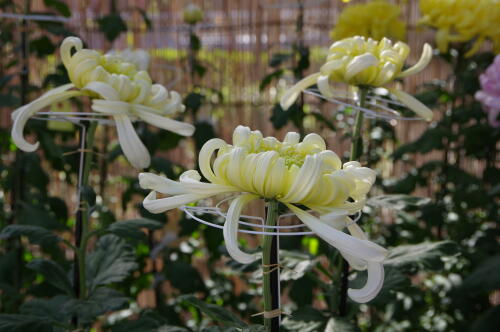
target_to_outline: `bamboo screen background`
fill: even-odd
[[[304,1],[304,26],[302,37],[298,36],[295,27],[300,10],[297,1],[251,0],[213,0],[209,1],[192,1],[202,7],[206,18],[195,29],[202,42],[201,60],[208,68],[208,73],[198,84],[223,91],[225,96],[223,102],[206,106],[200,112],[200,117],[212,122],[221,138],[230,140],[233,128],[239,124],[260,130],[266,135],[275,135],[281,139],[286,131],[294,129],[290,126],[278,131],[274,130],[270,121],[271,109],[277,98],[269,89],[262,93],[258,92],[260,80],[271,71],[267,61],[274,52],[289,50],[292,42],[297,38],[303,38],[304,43],[311,48],[312,57],[309,72],[317,71],[324,58],[325,51],[331,43],[329,32],[334,25],[342,9],[346,4],[338,0],[316,0]],[[153,58],[151,73],[155,80],[166,85],[184,95],[192,87],[185,58],[189,40],[188,28],[182,21],[182,9],[189,2],[180,0],[126,1],[116,1],[118,11],[125,20],[129,31],[122,34],[111,46],[97,28],[96,19],[110,12],[110,1],[88,0],[68,0],[73,14],[66,24],[68,28],[83,38],[89,47],[105,51],[113,48],[122,49],[128,47],[148,49]],[[134,177],[138,174],[125,162],[115,162],[109,170],[108,184],[103,196],[112,210],[117,212],[117,217],[135,217],[138,211],[130,205],[126,211],[122,211],[120,201],[121,193],[126,186],[116,178],[123,175]],[[425,42],[433,43],[433,31],[415,26],[419,16],[418,1],[399,1],[408,25],[407,41],[412,50],[408,63],[417,62]],[[449,67],[436,58],[424,72],[406,79],[403,89],[412,93],[422,82],[447,78]],[[319,132],[327,141],[329,148],[341,154],[348,150],[349,140],[342,140],[343,131],[331,132],[312,122],[307,130]],[[427,124],[420,121],[400,122],[395,123],[399,143],[409,142],[418,138]],[[43,78],[59,61],[58,57],[45,60],[30,59],[30,83],[39,85]],[[170,159],[187,167],[193,167],[193,155],[192,142],[185,140],[183,144],[167,154]],[[52,174],[50,192],[61,197],[71,197],[75,187],[67,186],[56,174]],[[379,165],[384,178],[398,176],[409,170],[408,166],[387,161]],[[313,98],[308,98],[313,110],[331,117],[337,107],[327,103],[321,105]],[[473,173],[480,173],[483,165],[460,157],[461,166]],[[0,114],[1,126],[10,126],[10,110],[3,107]],[[152,29],[148,30],[140,13],[136,8],[140,8],[146,12],[152,24]],[[37,0],[31,3],[32,12],[44,11],[43,1]],[[418,159],[418,164],[441,156],[431,154]],[[31,36],[37,36],[36,24],[29,23]],[[111,126],[106,131],[115,143],[114,130]],[[425,196],[434,188],[429,188],[418,193]],[[386,148],[388,155],[394,150],[389,144]],[[97,174],[93,178],[94,184],[99,182]],[[105,131],[101,127],[98,136]],[[364,1],[351,1],[357,4]]]

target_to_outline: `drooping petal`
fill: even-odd
[[[176,133],[183,136],[190,136],[195,132],[195,127],[191,124],[179,121],[174,120],[163,116],[158,115],[146,110],[148,107],[143,106],[139,105],[134,105],[133,107],[138,116],[143,120],[148,123],[154,126]]]
[[[381,289],[383,285],[384,279],[384,268],[382,263],[369,261],[367,264],[367,272],[368,274],[367,281],[364,287],[360,289],[348,289],[348,296],[354,301],[361,303],[365,303],[371,301],[378,294]]]
[[[331,245],[335,247],[340,251],[345,252],[356,257],[369,261],[378,262],[382,262],[387,254],[387,250],[380,246],[369,241],[356,238],[335,229],[323,223],[317,218],[305,211],[289,203],[285,203],[290,210],[297,215],[297,217],[321,238]]]
[[[299,96],[302,91],[315,84],[316,84],[318,77],[322,74],[316,73],[306,77],[287,90],[283,95],[280,100],[280,105],[283,110],[287,110],[296,100]]]
[[[433,112],[429,108],[412,96],[407,93],[397,89],[389,89],[390,92],[396,97],[404,104],[418,115],[427,121],[432,121],[433,117]]]
[[[249,254],[239,250],[237,237],[238,237],[238,224],[242,209],[243,209],[246,204],[259,197],[252,194],[242,194],[232,201],[229,208],[223,230],[223,234],[227,250],[233,259],[243,264],[247,264],[251,263],[257,259],[256,254]]]
[[[97,94],[103,98],[103,99],[111,101],[118,101],[120,100],[120,96],[118,92],[110,85],[106,83],[95,81],[87,84],[82,90],[88,90],[93,92]]]
[[[334,92],[330,85],[329,80],[329,76],[327,75],[321,75],[317,80],[317,84],[318,88],[322,95],[326,97],[327,98],[333,98],[334,96]]]
[[[141,169],[148,167],[150,164],[150,155],[147,149],[141,141],[136,132],[131,122],[130,118],[126,115],[114,115],[114,119],[116,124],[119,142],[122,150],[124,154],[134,168]]]
[[[12,117],[14,121],[11,132],[11,135],[14,142],[21,150],[28,152],[33,152],[38,148],[39,142],[32,144],[26,141],[23,135],[25,124],[35,113],[48,106],[76,96],[81,95],[81,91],[66,91],[73,87],[72,83],[56,89],[58,93],[48,92],[37,99],[26,105],[25,105],[13,112]]]
[[[143,205],[145,209],[152,213],[161,213],[173,209],[177,208],[184,205],[198,201],[205,198],[210,197],[205,195],[191,194],[186,194],[178,195],[170,197],[158,199],[156,197],[156,191],[150,192],[143,201]]]
[[[426,43],[423,48],[422,54],[418,62],[413,66],[400,73],[397,77],[402,78],[413,75],[423,70],[430,62],[432,58],[432,54],[433,52],[432,47],[428,44]]]

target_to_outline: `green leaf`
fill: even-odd
[[[498,331],[498,327],[500,326],[500,304],[491,308],[481,315],[478,319],[474,321],[469,331],[472,332],[494,332]]]
[[[209,140],[213,138],[217,137],[215,131],[215,130],[212,124],[206,121],[200,121],[195,124],[195,128],[196,128],[194,135],[195,143],[198,149],[199,151],[205,143]]]
[[[284,62],[292,58],[293,57],[293,53],[275,53],[277,54],[273,54],[269,62],[269,66],[273,67],[274,68],[279,66]]]
[[[90,207],[91,207],[95,206],[96,202],[96,198],[97,196],[94,190],[91,186],[85,185],[81,187],[81,195],[82,201],[83,201],[87,202]]]
[[[285,111],[281,108],[280,104],[275,104],[273,108],[272,109],[272,115],[270,119],[275,129],[280,129],[284,127],[288,122],[290,114],[289,111]]]
[[[145,228],[151,230],[155,230],[163,227],[163,224],[157,221],[144,218],[139,219],[134,219],[122,221],[118,221],[113,223],[108,227],[107,231],[121,237],[143,240],[146,238],[145,233],[140,229]]]
[[[67,4],[62,1],[56,0],[44,0],[44,2],[45,6],[50,7],[56,10],[57,12],[66,17],[70,17],[71,15],[70,9],[69,8]]]
[[[56,47],[52,42],[47,36],[43,36],[36,39],[34,39],[29,42],[29,46],[30,52],[31,52],[35,53],[37,57],[42,58],[55,53]]]
[[[66,225],[57,221],[54,216],[51,215],[48,211],[37,206],[32,205],[27,203],[22,203],[21,211],[18,217],[19,224],[26,225],[36,226],[42,228],[57,230],[62,230],[66,229]]]
[[[327,322],[327,318],[319,311],[311,307],[303,307],[293,312],[291,316],[286,316],[283,320],[282,324],[288,331],[307,332],[315,332],[324,330],[326,326]]]
[[[442,257],[456,254],[459,252],[457,244],[450,241],[443,241],[439,242],[426,242],[415,245],[403,245],[390,249],[387,258],[383,264],[397,269],[414,271],[421,270],[427,270],[434,271],[439,270],[443,267]]]
[[[61,238],[56,235],[50,231],[40,226],[24,225],[14,224],[16,225],[9,225],[2,230],[0,234],[0,239],[4,239],[22,236],[28,237],[29,241],[34,244],[39,244],[43,246],[48,244],[52,244],[61,241]]]
[[[126,242],[118,237],[110,234],[100,238],[96,245],[95,250],[88,255],[86,261],[87,271],[87,279],[88,287],[91,293],[100,285],[104,285],[124,280],[131,272],[137,268],[132,247],[126,244]]]
[[[417,197],[408,195],[400,194],[393,194],[391,195],[381,195],[369,198],[366,204],[376,207],[381,207],[398,210],[404,210],[408,207],[416,207],[424,205],[430,202],[430,198],[421,197]]]
[[[100,31],[104,33],[108,41],[112,42],[123,32],[127,32],[127,27],[125,23],[119,14],[113,13],[106,16],[99,18],[97,21]]]
[[[53,331],[51,322],[49,320],[35,316],[30,315],[8,314],[0,314],[0,332],[51,332]]]
[[[282,68],[271,73],[266,75],[261,81],[259,85],[259,91],[263,91],[268,85],[270,85],[273,80],[279,78],[283,75],[284,71]]]
[[[26,302],[21,305],[20,309],[20,313],[22,314],[35,316],[46,319],[48,318],[53,321],[63,323],[61,322],[69,323],[71,316],[67,314],[64,310],[64,308],[66,305],[72,298],[65,295],[59,295],[49,299],[33,299]]]
[[[196,113],[199,109],[203,103],[205,96],[202,94],[195,92],[190,92],[184,99],[184,104],[188,110],[190,110],[194,113]]]
[[[75,315],[84,323],[90,323],[94,322],[96,317],[104,314],[110,311],[113,311],[125,308],[129,300],[130,299],[126,297],[121,293],[113,289],[105,287],[98,287],[87,300],[74,299],[69,301],[64,308],[67,313],[71,315]]]
[[[490,258],[483,262],[471,273],[467,276],[460,287],[460,289],[468,292],[472,292],[476,293],[480,292],[487,293],[496,290],[500,289],[500,254]]]
[[[31,269],[36,271],[41,274],[45,277],[46,282],[59,289],[69,295],[73,295],[73,291],[71,283],[67,275],[66,271],[57,263],[53,261],[44,259],[35,259],[27,264],[27,267]]]
[[[203,280],[200,275],[198,271],[191,265],[185,262],[181,261],[173,261],[175,262],[170,262],[168,266],[166,266],[165,276],[171,283],[173,287],[177,288],[180,292],[184,294],[199,291],[205,291],[205,286]]]
[[[215,321],[224,325],[232,327],[244,328],[247,325],[242,321],[233,313],[218,305],[208,304],[202,301],[191,295],[186,295],[179,298],[181,302],[187,303],[192,305],[196,307],[205,314]]]
[[[361,330],[355,325],[344,318],[332,318],[334,317],[330,318],[324,331],[325,332],[357,332]]]
[[[280,250],[280,264],[282,264],[284,268],[280,273],[280,278],[282,281],[293,280],[297,280],[303,277],[306,273],[314,268],[318,264],[318,260],[307,254],[302,253],[297,251],[290,251]]]

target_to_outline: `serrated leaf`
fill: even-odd
[[[283,320],[282,324],[288,331],[307,332],[313,332],[322,331],[326,326],[327,322],[327,318],[319,311],[311,307],[302,307],[295,311],[290,316],[286,316]]]
[[[0,314],[0,332],[24,332],[28,331],[33,332],[53,332],[52,325],[50,321],[46,319],[35,316],[28,315],[10,314]]]
[[[166,267],[165,275],[166,279],[170,281],[173,287],[177,288],[182,294],[191,293],[197,291],[204,291],[205,289],[204,283],[198,271],[193,266],[188,263],[181,261],[175,261],[169,263],[168,267]]]
[[[111,311],[123,309],[130,299],[126,297],[121,293],[113,289],[105,287],[98,287],[87,300],[74,299],[69,301],[66,305],[64,310],[70,315],[75,315],[84,323],[90,323],[94,321],[96,317]]]
[[[48,318],[51,320],[62,323],[69,323],[71,316],[64,312],[64,307],[72,298],[65,295],[59,295],[49,299],[33,299],[26,302],[21,305],[20,309],[20,313],[27,315],[35,316],[46,319]]]
[[[124,280],[131,272],[137,268],[137,264],[135,261],[135,256],[132,249],[123,239],[111,234],[100,238],[96,245],[95,250],[88,255],[86,261],[87,282],[90,293],[100,285],[104,285]]]
[[[472,332],[490,332],[498,331],[498,327],[500,326],[500,304],[491,308],[481,315],[480,315],[478,319],[474,321],[469,331]]]
[[[344,318],[330,318],[324,331],[325,332],[357,332],[361,330],[355,325],[348,320]]]
[[[28,237],[29,241],[34,244],[38,244],[42,245],[49,244],[53,244],[61,241],[61,238],[50,231],[40,226],[26,225],[14,224],[16,225],[9,225],[3,229],[0,233],[0,239],[4,239],[22,236]]]
[[[445,256],[450,256],[458,253],[458,247],[454,242],[448,241],[442,241],[440,242],[427,242],[415,245],[403,245],[390,249],[387,258],[384,263],[384,265],[405,270],[437,270],[441,269],[443,264],[441,258]]]
[[[179,298],[181,302],[187,303],[192,305],[196,307],[205,314],[215,321],[227,326],[234,327],[243,328],[247,325],[242,321],[233,313],[220,306],[212,304],[208,304],[191,295],[186,295]]]
[[[122,221],[118,221],[113,223],[108,227],[107,231],[121,237],[143,240],[145,239],[145,233],[141,229],[145,228],[151,230],[161,229],[163,226],[163,224],[157,221],[144,218],[139,219],[134,219]]]
[[[421,206],[426,204],[430,202],[430,198],[421,197],[417,197],[408,195],[400,194],[394,194],[392,195],[381,195],[370,198],[367,202],[367,204],[376,207],[381,207],[393,209],[398,210],[403,210],[409,207]]]
[[[290,251],[280,250],[280,264],[283,265],[283,269],[280,273],[280,278],[282,281],[293,280],[297,280],[303,277],[305,273],[306,273],[312,269],[318,264],[318,260],[307,254],[295,251]]]
[[[486,293],[488,292],[500,289],[500,255],[497,255],[490,258],[483,262],[471,273],[467,276],[460,287],[460,289],[469,292],[475,292],[473,293],[482,292]]]
[[[69,295],[73,295],[73,291],[71,283],[67,275],[66,271],[57,263],[53,261],[44,259],[35,259],[27,264],[27,267],[41,274],[45,277],[46,282],[59,289]]]

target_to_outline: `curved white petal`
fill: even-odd
[[[317,218],[305,211],[289,203],[285,203],[290,210],[296,214],[299,219],[321,238],[331,245],[337,248],[338,250],[362,259],[375,262],[382,262],[387,254],[387,250],[376,244],[366,240],[359,239],[344,233],[324,224]]]
[[[114,119],[116,124],[119,142],[123,152],[126,157],[134,168],[141,169],[148,167],[150,164],[150,155],[148,151],[136,133],[131,121],[127,115],[114,115]]]
[[[120,96],[118,92],[110,85],[109,84],[97,81],[94,81],[89,83],[81,90],[88,90],[93,92],[99,95],[104,99],[112,101],[118,101],[120,100]]]
[[[35,113],[50,105],[82,94],[78,91],[66,91],[74,86],[70,84],[57,89],[57,93],[52,91],[45,94],[28,104],[23,106],[12,113],[12,117],[14,121],[11,132],[11,135],[14,142],[21,150],[28,152],[33,152],[38,148],[39,142],[32,144],[26,141],[23,135],[25,124]]]
[[[334,92],[330,85],[329,80],[329,76],[327,75],[321,75],[317,80],[317,85],[319,90],[321,94],[327,98],[333,98],[334,96]]]
[[[346,67],[345,78],[349,80],[357,74],[369,67],[378,65],[378,59],[374,55],[369,53],[365,53],[365,54],[354,57]]]
[[[339,69],[343,66],[345,61],[342,59],[335,59],[337,60],[332,60],[327,62],[320,68],[320,72],[324,75],[329,75],[331,71]]]
[[[400,90],[396,89],[389,89],[390,92],[396,97],[404,104],[418,115],[427,121],[432,121],[433,117],[433,112],[426,106],[418,100],[409,94]]]
[[[131,106],[129,103],[121,101],[115,101],[99,99],[93,99],[91,107],[93,111],[109,115],[129,115]]]
[[[156,193],[157,192],[153,191],[147,195],[143,201],[143,205],[145,209],[152,213],[161,213],[169,210],[174,209],[187,204],[198,201],[209,196],[204,195],[190,194],[186,194],[178,195],[166,198],[156,199]]]
[[[217,178],[214,173],[211,166],[211,159],[214,152],[218,149],[222,147],[226,146],[226,142],[221,139],[215,138],[206,142],[201,149],[199,155],[199,164],[200,170],[205,178],[209,181],[213,183],[217,183]]]
[[[428,44],[426,43],[423,48],[422,54],[418,62],[413,66],[400,73],[397,77],[399,78],[403,78],[408,76],[413,75],[423,70],[430,62],[432,58],[432,51],[433,53],[432,47]]]
[[[194,133],[195,129],[193,125],[179,121],[174,120],[166,117],[155,114],[146,110],[148,107],[143,106],[139,105],[134,105],[133,107],[138,116],[143,120],[148,123],[154,126],[176,133],[183,136],[190,136]]]
[[[382,263],[376,262],[368,262],[367,272],[368,274],[367,281],[364,287],[360,289],[348,289],[348,296],[354,301],[361,303],[365,303],[371,301],[378,294],[381,289],[383,285],[384,279],[384,268]]]
[[[186,188],[176,181],[171,180],[162,176],[157,175],[152,173],[139,173],[139,184],[141,188],[146,189],[152,190],[163,194],[174,195],[186,194],[187,192]]]
[[[238,238],[238,223],[243,207],[251,201],[259,197],[252,194],[242,194],[232,201],[228,210],[223,230],[223,234],[227,250],[233,259],[243,264],[250,264],[258,258],[255,254],[249,254],[239,250],[237,236]]]
[[[280,105],[283,110],[287,110],[296,100],[302,91],[315,84],[318,78],[322,74],[316,73],[306,77],[287,90],[286,90],[280,100]]]

